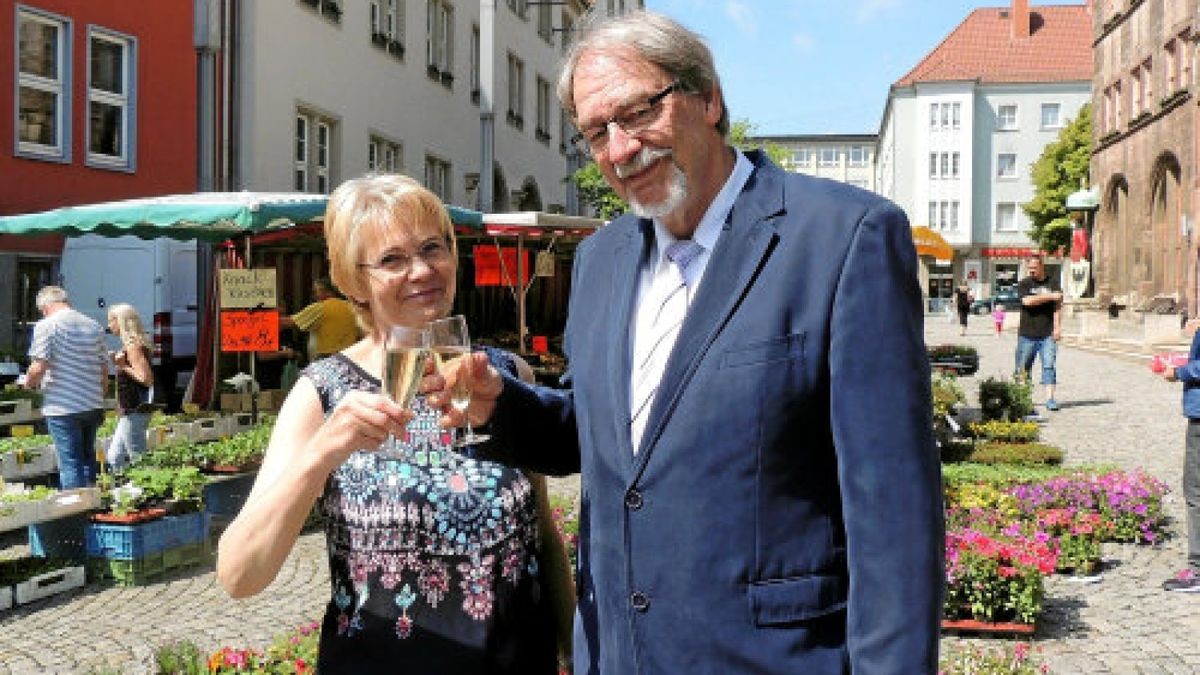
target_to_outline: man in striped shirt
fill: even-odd
[[[25,386],[32,389],[41,387],[44,397],[42,410],[58,456],[60,486],[64,489],[88,486],[95,482],[98,467],[95,450],[96,433],[103,420],[103,404],[108,382],[108,362],[102,328],[97,322],[70,307],[66,291],[59,286],[45,286],[36,295],[36,304],[44,318],[35,325],[29,351],[30,365],[26,375]]]

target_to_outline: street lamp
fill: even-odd
[[[1081,186],[1080,190],[1068,195],[1066,202],[1066,208],[1072,227],[1068,281],[1068,295],[1073,299],[1093,296],[1092,258],[1090,245],[1095,213],[1099,208],[1100,202],[1097,189],[1085,189]]]

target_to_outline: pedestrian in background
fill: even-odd
[[[966,335],[971,304],[975,300],[965,278],[956,289],[954,293],[955,302],[960,328],[960,335]]]
[[[107,453],[107,461],[114,471],[119,471],[133,463],[146,449],[146,434],[151,415],[151,389],[154,383],[154,377],[150,362],[151,352],[151,341],[138,314],[132,305],[120,303],[111,306],[108,311],[108,330],[119,338],[122,348],[112,354],[116,375],[117,410],[119,417]]]
[[[96,433],[103,420],[103,405],[108,383],[108,355],[105,348],[102,328],[96,321],[70,307],[67,292],[59,286],[46,286],[38,291],[34,302],[44,318],[35,324],[29,350],[30,365],[25,378],[25,386],[31,389],[41,388],[43,395],[42,413],[55,446],[58,459],[60,487],[64,489],[83,487],[94,484],[98,469],[95,447]]]
[[[1186,509],[1186,521],[1188,541],[1188,551],[1187,566],[1173,577],[1163,582],[1162,587],[1165,591],[1200,592],[1200,331],[1200,319],[1192,319],[1185,324],[1185,330],[1193,335],[1187,364],[1176,367],[1166,366],[1162,376],[1169,382],[1183,382],[1182,409],[1187,421],[1182,486]]]
[[[1033,363],[1036,357],[1041,359],[1041,381],[1045,390],[1045,408],[1050,411],[1060,410],[1055,398],[1057,378],[1056,365],[1057,342],[1061,339],[1061,306],[1063,295],[1058,279],[1046,276],[1044,263],[1040,255],[1034,255],[1027,260],[1027,276],[1018,283],[1018,294],[1021,304],[1021,310],[1015,359],[1015,374],[1031,380]]]
[[[996,334],[998,337],[1002,335],[1006,314],[1004,307],[1001,303],[997,302],[994,306],[992,313]]]
[[[316,300],[294,315],[281,317],[280,328],[296,328],[309,333],[308,356],[310,361],[337,353],[358,341],[360,334],[353,308],[349,302],[339,297],[332,283],[328,278],[323,277],[314,280],[312,290]]]

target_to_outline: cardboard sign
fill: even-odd
[[[512,285],[517,278],[517,250],[511,246],[500,249],[503,256],[503,267],[495,246],[478,245],[473,248],[473,255],[475,270],[475,286],[489,286]],[[529,250],[523,252],[523,274],[520,282],[522,286],[528,283],[530,276]]]
[[[279,350],[279,315],[275,310],[241,311],[221,311],[221,352],[274,351]]]
[[[242,309],[273,308],[277,307],[276,286],[276,271],[272,269],[227,269],[219,271],[219,309]]]

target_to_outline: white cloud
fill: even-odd
[[[792,36],[791,41],[793,47],[803,53],[811,52],[815,47],[816,42],[812,35],[805,33],[797,33]]]
[[[899,5],[899,0],[862,0],[856,13],[855,20],[859,23],[865,23],[873,20],[885,11],[893,8]]]
[[[752,11],[748,3],[741,0],[728,0],[725,5],[725,13],[728,19],[739,28],[741,32],[749,36],[753,36],[757,34],[757,23]]]

